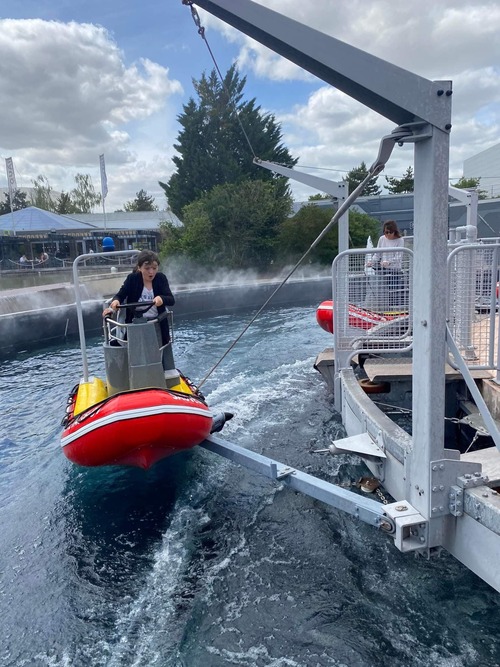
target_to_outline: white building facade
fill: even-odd
[[[480,189],[486,192],[488,198],[496,197],[500,197],[500,143],[499,143],[465,160],[464,163],[463,173],[465,178],[480,178]]]

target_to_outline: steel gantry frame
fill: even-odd
[[[445,474],[439,485],[447,492],[457,488],[453,482],[473,470],[447,450],[444,443],[446,333],[447,269],[449,144],[452,86],[451,81],[430,81],[249,0],[196,0],[195,4],[368,107],[397,125],[393,133],[395,143],[414,143],[414,247],[413,294],[418,295],[413,304],[413,366],[419,370],[413,377],[412,397],[413,433],[397,466],[387,465],[384,485],[392,480],[394,488],[402,492],[402,501],[385,508],[385,517],[398,547],[403,550],[443,546],[500,591],[500,576],[483,562],[495,561],[492,555],[500,545],[500,536],[491,532],[482,540],[488,553],[483,561],[472,555],[466,537],[471,521],[460,523],[460,516],[445,510],[437,512],[432,494],[438,476]],[[204,444],[206,448],[255,470],[254,454],[231,443],[212,438]],[[349,394],[348,370],[340,368],[335,370],[343,391]],[[331,497],[352,493],[331,485],[322,496]],[[362,432],[363,414],[357,422],[352,411],[350,419],[354,434]],[[372,510],[360,512],[358,516],[373,524]],[[311,487],[298,489],[317,497],[310,489],[322,483],[309,480]],[[280,464],[274,462],[262,464],[270,470],[280,470]],[[381,150],[387,150],[382,165],[393,149],[382,142]],[[366,507],[358,495],[348,501]],[[474,533],[484,535],[482,527],[474,527]],[[286,478],[298,479],[295,471]],[[190,0],[182,0],[183,4],[194,5]]]

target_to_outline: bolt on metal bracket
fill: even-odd
[[[450,486],[449,499],[449,510],[451,514],[458,517],[462,516],[464,507],[463,490],[461,487],[454,485]]]
[[[480,471],[478,471],[471,473],[466,473],[461,476],[457,477],[456,481],[457,485],[464,489],[477,487],[486,485],[489,481],[489,477],[485,475],[482,475]]]
[[[484,479],[481,474],[480,470],[481,466],[479,463],[461,461],[460,459],[453,459],[449,458],[430,462],[430,498],[429,517],[435,518],[449,514],[460,516],[457,512],[463,512],[463,505],[458,506],[453,502],[451,495],[456,493],[453,488],[466,488],[479,485],[484,483]]]

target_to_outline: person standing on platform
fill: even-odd
[[[395,249],[404,247],[404,240],[396,222],[392,220],[384,222],[383,233],[378,242],[377,247],[385,249],[380,258],[380,266],[383,273],[383,281],[386,291],[390,310],[405,308],[405,301],[403,292],[404,288],[402,266],[403,253]]]
[[[375,269],[380,277],[378,290],[380,303],[380,309],[384,310],[387,308],[392,311],[400,309],[406,309],[404,284],[402,267],[403,253],[396,249],[404,247],[404,240],[396,222],[388,219],[383,226],[383,233],[378,241],[377,248],[385,250],[379,253],[374,253],[372,261],[366,264]]]

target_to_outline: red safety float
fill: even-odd
[[[366,329],[370,329],[376,325],[391,321],[396,316],[392,315],[386,315],[362,308],[353,304],[349,304],[348,313],[348,322],[350,327]],[[321,328],[330,333],[334,333],[333,300],[326,300],[319,305],[316,312],[316,319]]]

